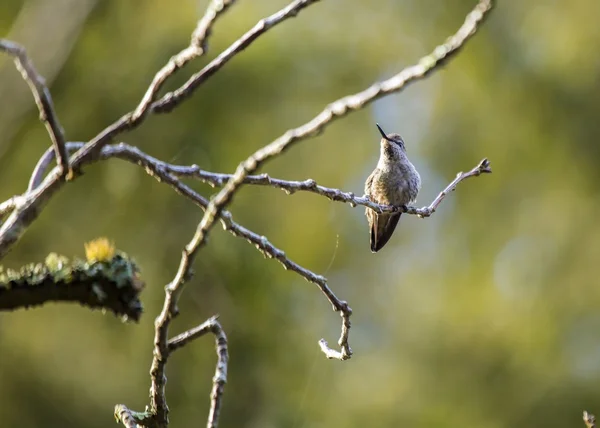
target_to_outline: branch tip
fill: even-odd
[[[584,410],[583,413],[583,419],[585,424],[587,428],[595,428],[596,426],[596,419],[594,415]]]

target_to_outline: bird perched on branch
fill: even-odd
[[[421,179],[418,172],[407,157],[404,142],[400,135],[395,133],[387,135],[377,123],[378,129],[382,136],[380,144],[380,156],[377,166],[368,178],[365,184],[365,193],[371,201],[383,205],[403,206],[414,203],[416,199],[421,186]],[[401,216],[401,213],[378,213],[367,207],[366,214],[370,229],[370,244],[372,252],[377,252],[387,243],[392,235]]]

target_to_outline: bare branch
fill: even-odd
[[[172,338],[168,342],[168,347],[170,353],[187,345],[194,340],[199,338],[209,333],[213,333],[217,339],[219,334],[224,334],[218,320],[218,315],[215,315],[201,324],[182,333]],[[226,337],[225,337],[223,342],[227,343]]]
[[[188,278],[180,278],[181,266],[174,280],[165,287],[166,296],[164,301],[163,308],[155,321],[155,329],[153,359],[150,371],[151,378],[150,397],[150,409],[154,420],[158,426],[168,426],[169,421],[168,417],[169,409],[166,401],[165,390],[167,380],[165,372],[166,365],[169,354],[168,343],[168,329],[171,319],[178,313],[177,302],[178,294],[180,293],[181,285]],[[184,250],[180,266],[187,262],[186,252]]]
[[[587,428],[595,428],[596,426],[595,416],[594,415],[589,413],[586,411],[584,411],[583,414],[583,419],[585,424]]]
[[[188,344],[192,341],[211,332],[215,337],[215,341],[217,357],[217,362],[213,379],[213,385],[210,396],[211,402],[207,424],[207,428],[217,428],[222,403],[222,399],[227,378],[228,363],[229,359],[227,337],[221,325],[217,320],[218,316],[213,316],[198,326],[178,335],[167,342],[167,355],[176,350]],[[114,415],[117,421],[121,421],[126,427],[160,427],[168,425],[168,415],[159,415],[153,409],[145,412],[135,412],[120,404],[115,407]],[[159,384],[164,381],[158,381]]]
[[[208,333],[212,333],[215,337],[217,355],[218,359],[213,380],[213,387],[211,393],[211,404],[207,424],[207,428],[216,428],[218,423],[225,383],[227,382],[227,369],[229,357],[228,355],[227,338],[222,327],[218,321],[215,315],[200,325],[181,334],[168,341],[169,353]]]
[[[24,48],[17,43],[4,39],[0,39],[0,50],[14,57],[14,61],[23,78],[28,84],[33,95],[40,114],[40,119],[44,124],[48,132],[53,145],[61,172],[60,176],[61,178],[67,175],[69,171],[69,159],[64,145],[65,141],[65,137],[54,108],[50,92],[46,86],[44,79],[38,74],[31,61],[28,57]]]
[[[278,188],[290,194],[300,191],[306,191],[323,196],[333,201],[348,203],[353,207],[360,205],[370,208],[379,213],[388,212],[402,212],[423,217],[428,217],[434,213],[442,201],[450,192],[454,191],[459,182],[469,178],[492,172],[490,162],[484,158],[477,166],[467,173],[460,172],[457,176],[436,198],[429,206],[421,208],[384,205],[377,204],[366,197],[357,197],[351,192],[345,192],[338,189],[325,187],[317,184],[315,180],[309,179],[302,181],[290,181],[273,178],[266,174],[245,176],[243,183],[247,184],[268,186]],[[234,176],[230,174],[215,173],[202,170],[196,165],[183,166],[164,164],[165,170],[179,177],[195,177],[214,186],[221,186]]]
[[[199,21],[197,26],[192,35],[189,46],[173,56],[163,68],[157,72],[153,80],[142,99],[130,118],[131,122],[135,122],[150,112],[149,108],[156,98],[158,92],[163,85],[165,81],[192,60],[204,54],[207,48],[207,40],[213,25],[219,16],[228,9],[229,6],[233,4],[235,0],[212,0],[203,16]]]
[[[315,180],[309,179],[302,181],[289,181],[271,177],[267,174],[251,175],[244,178],[244,184],[269,186],[281,189],[290,194],[300,191],[311,192],[325,197],[333,201],[348,203],[353,207],[360,205],[371,209],[379,213],[388,212],[401,212],[425,218],[433,214],[446,196],[452,192],[460,182],[469,178],[492,172],[490,161],[485,157],[479,164],[466,173],[460,171],[454,180],[443,190],[439,194],[429,206],[423,207],[382,205],[371,201],[367,196],[359,197],[355,196],[353,192],[345,192],[339,189],[325,187],[317,184]],[[214,186],[221,186],[234,176],[230,174],[216,173],[201,170],[198,165],[187,166],[175,165],[167,163],[148,155],[135,147],[121,143],[117,145],[106,146],[100,153],[100,158],[104,159],[113,158],[120,158],[146,167],[151,164],[160,172],[171,174],[175,177],[195,177]],[[42,179],[45,170],[55,157],[52,149],[48,149],[40,159],[31,178],[29,188],[31,189],[37,187]],[[65,144],[69,152],[83,147],[84,143],[78,142],[70,142]],[[9,207],[12,199],[0,204],[0,208],[5,204]]]
[[[352,314],[352,310],[346,305],[346,307],[341,309],[340,314],[342,318],[342,329],[340,338],[338,341],[341,351],[330,348],[326,340],[322,339],[319,342],[321,349],[329,359],[347,360],[352,357],[352,351],[348,342],[349,334],[349,330],[351,326],[350,319],[350,315]]]
[[[213,75],[220,69],[231,59],[246,48],[259,37],[272,28],[289,18],[294,17],[301,11],[319,0],[295,0],[281,10],[270,16],[261,20],[250,30],[237,40],[206,66],[199,72],[195,74],[183,85],[178,89],[170,93],[165,94],[163,97],[152,105],[152,110],[157,113],[169,112],[182,101],[191,95],[195,89]]]
[[[229,7],[235,3],[235,0],[212,0],[205,13],[192,34],[190,45],[196,46],[201,49],[202,54],[206,53],[207,49],[207,40],[211,33],[213,25],[216,21]]]
[[[428,206],[420,209],[416,209],[411,207],[403,207],[402,211],[411,214],[415,214],[423,218],[431,216],[443,200],[450,192],[454,191],[457,185],[462,181],[471,177],[476,177],[482,174],[492,172],[489,160],[484,158],[479,164],[467,173],[461,172],[458,173],[456,178],[441,192],[438,195],[432,203]]]

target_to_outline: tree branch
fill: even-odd
[[[462,172],[459,172],[454,180],[441,192],[438,195],[435,199],[429,206],[418,209],[411,207],[402,207],[402,211],[411,214],[415,214],[422,218],[428,217],[432,215],[443,200],[450,192],[454,191],[457,185],[462,181],[471,177],[476,177],[482,174],[492,172],[489,160],[485,158],[475,167],[466,173]]]
[[[33,264],[25,266],[18,271],[0,269],[0,311],[7,311],[41,305],[52,301],[75,302],[93,309],[99,308],[112,311],[115,315],[138,321],[142,313],[142,305],[139,299],[139,294],[145,285],[139,276],[137,266],[124,255],[118,255],[104,262],[86,262],[79,260],[71,261],[54,253],[47,257],[45,264]]]
[[[227,338],[223,329],[216,316],[210,318],[202,324],[179,335],[169,340],[168,345],[169,353],[184,346],[196,339],[203,336],[208,333],[212,333],[215,337],[217,357],[217,361],[211,394],[211,404],[207,424],[207,428],[216,428],[218,425],[224,387],[227,381],[227,368],[229,360]]]
[[[433,214],[446,196],[455,190],[459,183],[469,178],[492,172],[490,161],[485,157],[480,163],[468,172],[459,172],[456,177],[445,189],[441,191],[430,205],[420,208],[412,206],[398,206],[377,204],[365,196],[359,198],[352,192],[346,192],[339,189],[318,185],[314,179],[308,179],[301,181],[289,181],[271,177],[267,174],[245,176],[243,183],[253,185],[269,186],[283,190],[288,194],[292,194],[298,191],[304,191],[317,194],[325,197],[332,201],[347,203],[354,207],[358,205],[367,207],[379,213],[390,212],[401,212],[425,218]],[[150,165],[162,174],[170,174],[174,177],[193,177],[214,186],[221,186],[234,176],[231,174],[215,173],[202,170],[198,165],[184,166],[167,163],[148,155],[137,148],[123,143],[106,146],[98,156],[103,159],[117,158],[141,165],[145,168]],[[40,159],[37,164],[30,180],[29,188],[36,188],[41,180],[45,171],[54,158],[54,153],[53,149],[48,149]],[[69,152],[76,150],[85,144],[81,142],[67,142],[66,147]],[[4,205],[11,207],[12,198],[0,205],[0,216]]]
[[[48,132],[55,151],[61,173],[59,175],[61,178],[67,175],[69,171],[69,159],[64,145],[65,141],[65,137],[54,108],[50,92],[46,86],[44,80],[37,72],[32,62],[28,57],[24,48],[20,45],[5,39],[0,39],[0,50],[14,57],[14,61],[17,68],[28,85],[33,95],[40,114],[40,119],[44,124]]]
[[[191,95],[195,89],[213,75],[220,69],[232,58],[241,52],[259,37],[277,25],[292,17],[294,17],[301,11],[319,0],[295,0],[281,10],[270,16],[261,20],[250,30],[237,40],[206,66],[199,72],[195,74],[183,85],[178,89],[172,92],[166,94],[152,105],[152,110],[157,113],[169,112],[176,106]]]
[[[203,16],[199,21],[196,28],[192,34],[190,44],[184,49],[172,57],[164,67],[158,71],[138,106],[131,115],[130,121],[137,122],[144,116],[150,112],[150,107],[155,100],[158,92],[163,85],[165,81],[192,60],[204,54],[207,49],[207,39],[216,20],[233,4],[235,0],[212,0]]]
[[[235,0],[212,0],[202,18],[199,22],[191,37],[191,45],[198,46],[202,51],[202,53],[206,53],[207,49],[207,41],[212,31],[212,27],[216,21],[229,7],[235,3]]]
[[[227,381],[227,372],[229,359],[227,337],[221,325],[217,320],[218,316],[213,316],[198,326],[191,329],[174,337],[168,341],[168,350],[169,354],[176,350],[189,344],[194,340],[211,332],[215,337],[215,342],[217,357],[217,362],[213,379],[213,385],[210,396],[211,402],[207,423],[207,428],[216,428],[218,424],[224,390],[224,387]],[[153,411],[139,412],[135,412],[127,408],[125,405],[120,404],[115,406],[114,414],[117,421],[121,421],[126,427],[134,427],[143,426],[152,427],[163,426],[164,421],[157,420],[157,416]]]
[[[379,213],[388,212],[401,212],[426,217],[431,216],[446,196],[455,189],[460,182],[468,178],[492,172],[489,160],[483,159],[479,164],[467,173],[460,172],[457,176],[436,198],[429,206],[421,208],[409,206],[397,206],[377,204],[365,196],[359,198],[352,192],[345,192],[338,189],[325,187],[317,184],[315,180],[309,179],[302,181],[289,181],[271,177],[267,174],[245,176],[243,184],[268,186],[284,190],[287,194],[292,194],[298,191],[304,191],[314,193],[325,197],[333,201],[348,203],[353,207],[360,205],[370,208]],[[180,166],[164,163],[165,170],[179,177],[194,177],[214,186],[222,186],[234,175],[209,172],[202,170],[196,165],[188,166]]]

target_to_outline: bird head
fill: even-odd
[[[404,142],[401,136],[396,133],[386,134],[378,124],[376,124],[377,127],[382,136],[381,143],[381,152],[383,156],[387,159],[391,161],[397,160],[406,153],[405,148]]]

